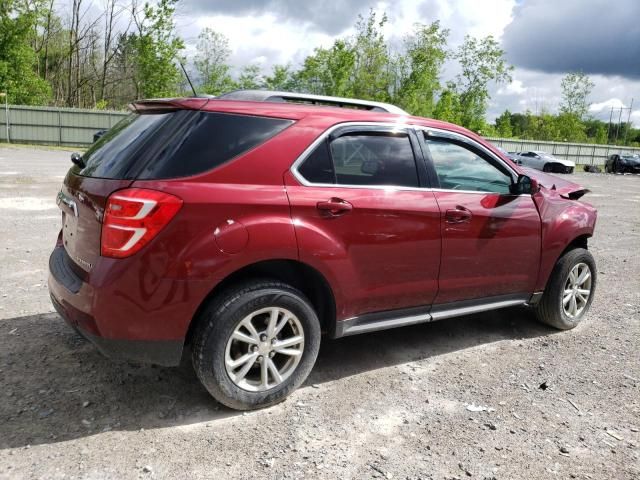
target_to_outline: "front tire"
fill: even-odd
[[[553,171],[553,168],[551,164],[545,164],[543,167],[543,172],[550,173]]]
[[[535,307],[536,316],[541,322],[561,330],[567,330],[576,327],[588,312],[594,296],[597,278],[597,272],[594,258],[588,250],[581,248],[576,248],[564,254],[558,261],[555,266],[541,300]]]
[[[194,339],[192,359],[197,376],[212,396],[222,404],[237,410],[248,410],[266,407],[281,402],[304,382],[314,365],[319,349],[321,334],[319,320],[311,304],[300,291],[284,283],[268,280],[254,280],[224,292],[211,300],[198,316]]]

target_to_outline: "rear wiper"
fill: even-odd
[[[81,168],[85,168],[87,166],[86,165],[80,154],[76,152],[75,152],[71,154],[71,161],[76,165]]]

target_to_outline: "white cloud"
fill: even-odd
[[[360,0],[352,0],[347,7],[343,5],[339,7],[348,18],[340,18],[340,25],[352,25],[336,33],[329,34],[325,15],[311,15],[306,19],[300,17],[300,8],[294,11],[281,8],[273,11],[260,10],[243,16],[231,7],[217,9],[218,2],[202,3],[199,11],[189,11],[188,1],[182,6],[178,29],[189,47],[188,54],[192,53],[199,31],[205,27],[210,27],[228,36],[232,50],[231,63],[236,69],[249,63],[258,63],[267,73],[276,64],[291,63],[295,68],[318,46],[329,47],[336,38],[351,34],[358,14],[367,15],[368,9]],[[412,31],[415,22],[428,23],[439,19],[443,27],[450,29],[449,47],[453,48],[462,42],[465,35],[480,36],[492,35],[501,40],[506,29],[514,20],[514,7],[523,4],[522,0],[389,0],[370,2],[378,12],[387,11],[390,20],[385,28],[385,35],[392,45],[399,46],[403,38]],[[491,86],[492,96],[487,118],[493,119],[507,108],[514,112],[529,110],[535,113],[543,111],[555,112],[560,102],[562,73],[546,73],[519,67],[514,71],[512,84]],[[590,112],[597,118],[608,120],[611,107],[618,108],[622,105],[628,105],[632,97],[636,96],[636,104],[640,104],[640,81],[617,76],[591,75],[596,85],[591,96],[592,106]],[[444,81],[457,74],[457,64],[448,61],[444,70]],[[334,12],[340,0],[326,0],[325,4],[315,3]],[[241,6],[258,0],[234,0]],[[640,122],[640,110],[635,110],[631,117]],[[531,1],[535,3],[548,0],[525,0],[524,5]],[[531,43],[538,41],[534,33],[530,38]],[[270,0],[284,5],[286,0]],[[593,5],[600,0],[587,0]],[[583,8],[590,8],[585,0]],[[606,25],[600,27],[606,30]]]

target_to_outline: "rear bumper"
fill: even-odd
[[[160,312],[155,315],[145,312],[138,315],[126,302],[118,301],[117,295],[113,296],[109,287],[96,288],[76,275],[69,265],[69,260],[63,247],[56,247],[50,256],[48,285],[52,304],[61,317],[76,331],[95,345],[105,356],[116,359],[130,360],[166,366],[175,366],[180,363],[184,342],[184,335],[178,339],[157,339],[162,333],[162,328],[170,318],[163,318]],[[121,332],[117,337],[104,334],[106,333]],[[128,334],[123,319],[128,323],[130,334]]]

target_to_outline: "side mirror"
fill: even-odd
[[[361,172],[368,175],[375,175],[378,171],[379,166],[377,161],[373,160],[365,160],[361,166]]]
[[[533,194],[537,192],[539,188],[538,184],[536,180],[532,179],[526,175],[519,175],[517,182],[513,183],[510,187],[510,193],[516,195]]]

